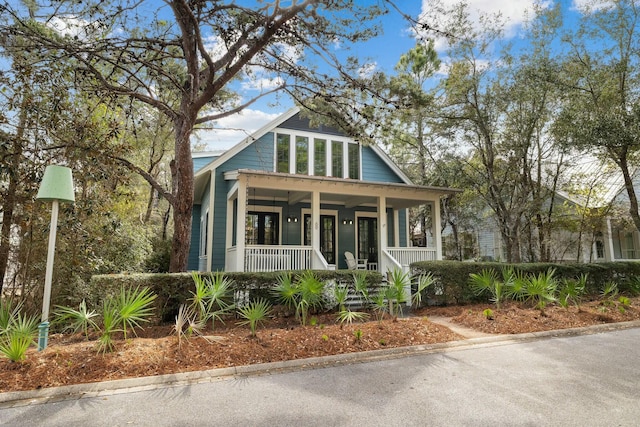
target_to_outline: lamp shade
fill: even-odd
[[[75,196],[73,186],[72,172],[70,168],[56,165],[47,166],[36,198],[40,200],[49,201],[56,200],[70,202],[75,202]]]

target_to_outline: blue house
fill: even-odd
[[[310,269],[344,269],[350,267],[345,255],[353,255],[360,267],[383,272],[395,268],[406,268],[412,262],[423,260],[437,260],[442,258],[440,231],[440,198],[456,191],[452,189],[420,186],[414,185],[380,148],[374,145],[363,145],[336,129],[325,126],[312,128],[308,119],[301,116],[299,108],[293,108],[224,153],[194,154],[195,180],[192,238],[189,269],[203,271],[268,271]],[[432,247],[410,247],[408,207],[431,204],[434,243]]]

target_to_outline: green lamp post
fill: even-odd
[[[42,319],[39,328],[38,351],[42,351],[46,348],[48,341],[49,321],[48,323],[51,290],[52,284],[52,277],[58,217],[59,201],[70,202],[75,202],[75,197],[73,189],[73,185],[72,172],[70,168],[56,165],[49,165],[46,168],[36,199],[46,201],[52,201],[52,210],[49,237],[43,301]]]

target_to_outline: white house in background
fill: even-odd
[[[345,252],[351,252],[356,258],[366,260],[367,268],[383,272],[395,268],[405,268],[413,261],[442,259],[442,248],[440,234],[440,199],[458,190],[414,185],[377,145],[364,145],[338,130],[327,126],[314,127],[294,108],[271,122],[224,153],[194,153],[195,183],[192,236],[189,270],[206,271],[268,271],[310,269],[347,269]],[[430,247],[411,247],[408,226],[408,207],[431,203],[433,212],[434,238]]]
[[[565,216],[576,220],[578,213],[584,208],[598,209],[609,212],[590,229],[584,229],[581,234],[577,230],[559,229],[554,231],[550,249],[552,261],[559,262],[575,262],[579,258],[581,262],[602,262],[636,260],[640,259],[640,234],[628,217],[629,201],[621,172],[614,166],[608,166],[594,159],[587,159],[571,169],[570,175],[564,183],[562,191],[557,191],[554,200],[555,210]],[[488,208],[484,214],[479,216],[478,223],[475,229],[469,232],[467,253],[473,254],[474,259],[501,261],[506,259],[503,242],[493,216]],[[634,177],[634,187],[640,196],[640,170],[636,170]],[[446,228],[443,233],[445,242],[450,238],[450,232]],[[527,259],[526,253],[522,259]]]

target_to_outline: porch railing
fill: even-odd
[[[396,247],[389,247],[387,250],[388,254],[402,266],[407,266],[415,262],[426,261],[436,261],[436,248],[422,247],[410,247],[406,248]]]
[[[311,269],[312,246],[278,246],[254,245],[245,247],[245,272],[271,271],[288,270],[304,270]]]

